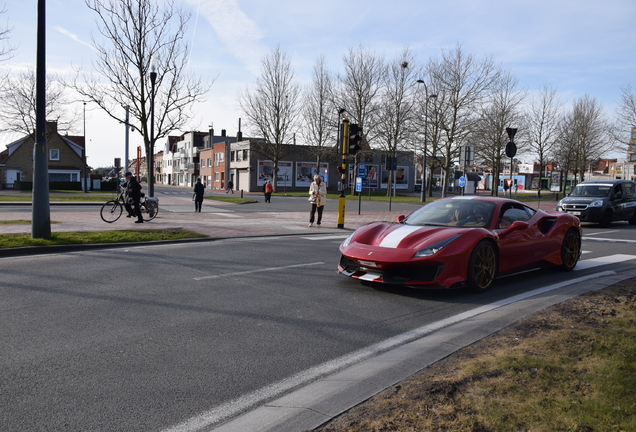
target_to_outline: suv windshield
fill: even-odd
[[[574,197],[587,197],[591,198],[598,197],[604,197],[608,195],[612,187],[611,185],[577,185],[572,191],[569,196]]]

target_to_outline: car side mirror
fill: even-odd
[[[400,215],[396,217],[396,222],[399,223],[403,223],[406,218],[404,215]]]

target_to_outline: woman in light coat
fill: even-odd
[[[320,227],[325,203],[326,203],[326,196],[327,192],[325,184],[317,173],[314,177],[314,180],[311,184],[309,190],[309,200],[311,203],[311,209],[309,223],[309,227],[312,227],[315,219],[316,210],[318,214],[316,223],[318,227]]]

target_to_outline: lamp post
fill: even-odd
[[[84,173],[84,192],[88,194],[89,182],[87,176],[87,158],[86,153],[87,149],[86,130],[86,102],[83,102],[83,125],[84,133],[83,131],[84,139],[84,149],[83,153]]]
[[[151,114],[150,137],[150,151],[148,156],[148,182],[149,186],[148,188],[150,197],[154,197],[154,128],[155,92],[155,84],[157,76],[157,72],[154,70],[154,64],[150,72],[151,88]]]
[[[421,202],[426,202],[427,198],[427,182],[426,177],[427,165],[426,161],[427,153],[427,136],[428,114],[428,104],[430,99],[433,98],[433,99],[438,98],[436,94],[429,95],[427,87],[423,80],[417,80],[417,83],[424,84],[426,92],[425,112],[424,119],[425,122],[424,127],[424,145],[422,161],[421,186]]]

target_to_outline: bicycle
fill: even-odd
[[[100,215],[103,221],[108,223],[112,223],[118,220],[121,216],[126,203],[127,202],[132,205],[132,198],[127,197],[126,191],[122,186],[118,186],[117,197],[106,202],[102,207],[100,211]],[[139,207],[144,221],[148,221],[152,220],[157,216],[159,209],[158,198],[154,197],[147,197],[142,193]]]

